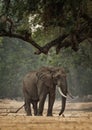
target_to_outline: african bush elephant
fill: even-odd
[[[27,74],[24,78],[23,83],[23,90],[25,101],[25,110],[27,114],[28,115],[32,115],[31,111],[30,102],[33,106],[34,111],[34,115],[42,115],[45,101],[47,95],[49,95],[48,100],[48,107],[47,116],[52,116],[52,112],[53,106],[55,99],[55,94],[56,86],[58,87],[60,92],[62,96],[62,106],[61,110],[59,114],[60,115],[64,112],[65,108],[67,92],[67,86],[66,75],[64,69],[57,67],[44,67],[40,68],[40,69],[36,71],[32,71]],[[37,110],[37,104],[39,100],[39,106]]]

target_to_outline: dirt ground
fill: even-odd
[[[12,113],[15,112],[22,104],[23,106],[23,102],[18,102],[20,101],[6,99],[2,100],[0,98],[0,130],[92,130],[92,102],[85,102],[87,103],[82,102],[78,102],[74,103],[70,102],[71,103],[67,102],[66,109],[64,113],[65,117],[59,116],[58,115],[58,114],[60,110],[61,103],[60,101],[56,101],[54,105],[53,112],[53,117],[47,117],[46,115],[47,107],[47,103],[45,103],[45,107],[43,116],[26,116],[24,109],[23,107],[18,113]]]

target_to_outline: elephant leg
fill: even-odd
[[[35,101],[31,104],[33,104],[34,114],[36,116],[38,111],[37,108],[37,103],[39,103]]]
[[[52,116],[52,111],[55,100],[55,89],[54,91],[49,93],[49,97],[48,101],[49,99],[48,103],[48,107],[47,116]]]
[[[32,115],[31,110],[30,104],[30,100],[26,99],[25,100],[25,107],[24,105],[25,109],[25,110],[27,114],[27,116],[31,116]]]
[[[44,105],[46,98],[47,94],[42,93],[40,96],[39,104],[38,115],[41,116],[42,116]]]

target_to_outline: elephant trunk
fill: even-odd
[[[66,104],[66,98],[62,96],[62,108],[59,114],[59,116],[64,112]]]
[[[58,88],[58,89],[61,95],[62,102],[62,106],[61,110],[59,114],[60,115],[64,112],[66,104],[67,92],[67,84],[66,79],[64,83],[60,85],[59,83]]]

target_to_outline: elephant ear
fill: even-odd
[[[38,80],[42,81],[45,85],[49,87],[50,86],[51,88],[52,82],[52,77],[50,71],[48,67],[43,67],[40,69],[39,70],[36,74],[38,78]]]

